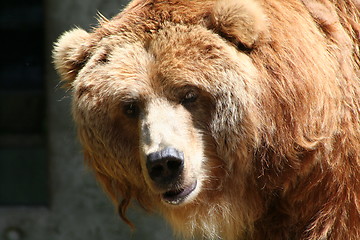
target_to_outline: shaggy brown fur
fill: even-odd
[[[120,208],[120,213],[126,221],[125,212],[132,199],[136,199],[145,209],[158,211],[167,219],[176,231],[188,238],[195,236],[200,238],[233,240],[238,239],[300,239],[359,240],[360,236],[360,60],[359,46],[360,32],[359,0],[134,0],[121,13],[110,20],[102,18],[99,26],[90,33],[77,29],[64,33],[54,48],[55,65],[65,83],[73,92],[73,112],[87,161],[108,193]],[[146,157],[167,147],[179,148],[184,155],[184,169],[175,185],[168,188],[158,184],[150,177]],[[167,201],[166,196],[187,190],[191,193],[177,201]]]

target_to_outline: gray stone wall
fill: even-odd
[[[46,62],[47,115],[48,143],[50,202],[49,207],[0,207],[0,239],[9,240],[118,240],[126,239],[153,240],[173,239],[170,228],[160,217],[147,215],[143,210],[136,208],[128,211],[129,218],[133,221],[137,228],[134,232],[119,219],[114,208],[94,179],[91,172],[84,166],[80,147],[76,137],[75,130],[70,113],[70,101],[69,94],[59,86],[59,79],[54,70],[51,61],[51,51],[53,43],[63,31],[68,30],[76,26],[87,29],[97,24],[95,17],[98,11],[109,18],[125,6],[126,0],[47,0],[45,4],[46,44],[45,48]]]

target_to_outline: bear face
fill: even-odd
[[[241,111],[247,106],[235,106],[226,113],[225,109],[215,113],[216,108],[225,108],[223,99],[227,94],[239,92],[237,103],[249,105],[256,94],[248,97],[249,89],[245,90],[246,85],[254,85],[256,71],[247,55],[239,52],[219,37],[205,28],[182,26],[170,26],[158,32],[149,43],[121,44],[121,36],[101,40],[85,65],[79,72],[77,78],[72,84],[74,90],[73,113],[78,126],[81,139],[87,151],[97,153],[104,152],[104,156],[99,156],[102,162],[104,158],[122,165],[122,169],[126,169],[130,178],[139,181],[136,185],[143,186],[145,181],[152,193],[153,197],[171,204],[180,204],[190,200],[199,192],[204,181],[201,176],[205,176],[207,157],[205,144],[213,144],[215,148],[217,144],[213,136],[224,132],[221,128],[239,125],[245,117]],[[179,160],[182,168],[172,180],[168,175],[151,177],[152,170],[149,166],[149,156],[156,153],[160,154],[170,148],[180,152],[183,159]],[[224,119],[224,114],[232,120],[231,115],[236,115],[238,123]],[[153,168],[165,168],[158,171],[171,171],[159,163]],[[178,199],[173,195],[169,201],[166,197],[179,190]],[[122,174],[114,172],[109,174],[115,178]],[[225,156],[228,149],[218,149]],[[168,164],[177,162],[169,156]],[[185,197],[183,192],[189,192]],[[238,132],[240,139],[242,133]]]
[[[102,19],[98,28],[89,33],[80,28],[67,32],[59,39],[54,50],[55,65],[65,84],[73,92],[73,113],[87,162],[104,188],[119,208],[120,215],[128,223],[125,212],[132,199],[136,199],[142,207],[162,213],[177,231],[188,237],[236,239],[243,237],[260,240],[269,235],[273,239],[317,239],[332,236],[328,239],[355,239],[360,234],[356,225],[360,220],[357,194],[360,188],[356,178],[360,173],[359,112],[360,100],[356,97],[359,92],[359,52],[353,36],[348,30],[357,22],[345,22],[345,13],[334,9],[331,4],[320,3],[313,5],[313,1],[268,1],[236,0],[176,1],[138,0],[133,2],[121,13],[110,20]],[[319,4],[330,11],[319,15]],[[332,20],[334,29],[325,24],[327,18]],[[354,13],[356,8],[350,5],[347,11]]]

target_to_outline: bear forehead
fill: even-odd
[[[195,85],[199,87],[213,85],[203,81],[213,80],[214,74],[226,69],[238,69],[239,62],[239,58],[243,58],[245,64],[247,56],[238,52],[233,46],[211,31],[199,26],[191,26],[169,23],[160,30],[152,34],[151,38],[144,39],[138,38],[137,41],[128,41],[124,40],[124,33],[121,33],[103,38],[96,47],[96,51],[85,68],[79,75],[78,80],[85,79],[88,84],[90,79],[97,82],[101,81],[103,85],[109,84],[108,89],[112,88],[118,92],[138,92],[144,94],[149,94],[149,88],[162,90],[167,87],[171,89],[177,86]]]
[[[100,22],[101,27],[95,30],[97,36],[101,38],[101,37],[115,34],[119,32],[125,33],[130,38],[134,36],[141,37],[146,37],[147,34],[151,34],[158,31],[159,29],[163,28],[164,23],[171,22],[176,24],[197,25],[205,25],[205,22],[208,21],[212,9],[214,5],[215,0],[195,0],[191,1],[185,0],[170,0],[166,1],[160,0],[140,0],[138,1],[132,1],[129,6],[118,15],[114,17],[110,20],[104,19]]]
[[[129,48],[133,45],[137,48],[140,46],[146,51],[154,56],[157,60],[173,59],[177,59],[180,57],[196,58],[196,60],[221,58],[225,60],[229,57],[229,53],[239,53],[234,47],[229,51],[233,44],[231,44],[212,31],[197,25],[190,25],[176,24],[169,22],[163,23],[162,28],[151,34],[147,34],[145,38],[138,36],[133,36],[129,39],[129,32],[120,32],[104,37],[93,47],[95,51],[100,48],[106,48],[107,54],[112,54],[112,51],[118,47]]]

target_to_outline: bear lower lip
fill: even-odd
[[[177,205],[181,203],[195,190],[197,185],[197,181],[194,182],[194,183],[184,188],[173,190],[165,192],[162,196],[162,198],[166,203],[174,205]]]

